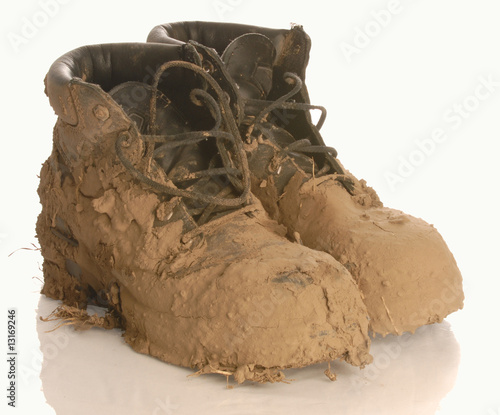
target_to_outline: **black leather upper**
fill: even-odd
[[[257,33],[265,36],[270,39],[276,49],[276,53],[272,67],[273,75],[272,87],[267,96],[267,100],[271,101],[279,99],[294,87],[283,79],[288,71],[297,74],[304,83],[311,45],[311,40],[301,26],[294,26],[290,29],[274,29],[256,26],[240,24],[192,21],[163,24],[154,27],[147,38],[148,42],[153,42],[178,45],[192,41],[197,42],[215,50],[221,57],[232,40],[249,33]],[[319,131],[313,126],[309,112],[289,110],[285,114],[285,119],[280,125],[296,138],[308,138],[313,145],[325,145]],[[304,84],[299,92],[293,98],[296,102],[310,103],[308,92]]]
[[[276,53],[274,65],[274,85],[268,99],[276,99],[290,90],[291,86],[282,80],[285,72],[294,72],[304,81],[306,68],[309,58],[311,43],[310,39],[301,26],[295,26],[290,29],[275,29],[241,24],[191,21],[162,24],[153,28],[147,38],[148,42],[179,45],[190,41],[194,41],[214,49],[221,55],[229,44],[236,38],[249,33],[256,33],[261,34],[269,38],[276,49]],[[307,91],[304,87],[301,93],[301,97],[297,97],[298,101],[308,102],[308,96]]]
[[[274,29],[250,25],[227,23],[191,21],[187,22],[178,22],[159,25],[152,29],[148,37],[148,42],[168,43],[173,44],[185,43],[192,40],[214,49],[221,55],[229,43],[236,38],[247,33],[259,33],[265,35],[271,40],[278,51],[282,48],[285,37],[290,31],[286,29]]]

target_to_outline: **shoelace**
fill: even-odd
[[[172,149],[183,146],[193,145],[212,138],[216,140],[219,155],[222,160],[223,167],[215,168],[212,161],[208,169],[177,176],[169,179],[174,183],[225,175],[239,195],[235,197],[228,197],[235,193],[226,186],[215,196],[202,193],[198,191],[181,189],[174,186],[168,186],[152,179],[135,167],[125,155],[123,149],[129,145],[130,135],[127,131],[118,136],[115,145],[117,155],[124,166],[134,177],[162,194],[187,198],[202,203],[203,207],[189,213],[193,215],[202,213],[198,221],[199,225],[207,221],[211,214],[223,210],[221,207],[233,208],[245,205],[249,201],[250,189],[250,172],[242,140],[225,95],[218,83],[203,69],[193,63],[181,61],[173,61],[165,63],[158,68],[153,80],[150,110],[149,135],[139,135],[143,141],[152,145],[162,144],[152,151],[151,157],[160,157]],[[195,105],[206,105],[215,120],[215,126],[210,131],[195,131],[170,135],[160,135],[154,134],[156,127],[156,103],[160,78],[167,69],[176,67],[191,70],[200,75],[216,93],[217,100],[207,92],[201,89],[195,89],[191,91],[190,98]],[[227,131],[221,131],[223,122]],[[231,144],[232,150],[227,149],[227,144]]]
[[[321,111],[321,115],[315,127],[320,130],[326,118],[326,109],[323,107],[289,100],[301,90],[303,84],[301,78],[294,73],[286,72],[283,76],[285,82],[293,83],[294,87],[290,91],[274,101],[266,101],[253,99],[247,101],[249,104],[262,105],[262,102],[269,103],[254,119],[249,128],[250,134],[255,130],[259,132],[265,137],[272,140],[272,132],[262,123],[269,114],[276,109],[308,111],[316,109]],[[281,149],[281,155],[289,155],[294,158],[300,158],[305,159],[312,164],[312,171],[317,177],[326,174],[332,170],[340,175],[345,175],[344,171],[337,161],[336,158],[338,154],[334,148],[323,145],[312,145],[308,138],[305,138],[297,140],[291,144]],[[323,154],[326,162],[322,168],[314,172],[314,162],[309,155]]]

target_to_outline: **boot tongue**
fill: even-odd
[[[218,149],[214,142],[201,142],[196,144],[191,144],[174,148],[154,159],[165,171],[168,178],[174,180],[177,188],[194,191],[216,197],[229,183],[207,177],[190,180],[175,182],[175,178],[215,167],[222,167],[222,163],[217,154]],[[109,93],[114,100],[120,105],[126,113],[136,124],[141,134],[149,134],[148,128],[150,119],[150,105],[153,89],[150,85],[139,82],[126,82],[115,87]],[[170,135],[174,141],[175,135],[194,131],[193,125],[183,115],[174,104],[161,91],[157,91],[155,127],[156,127],[155,135]],[[207,203],[185,198],[184,205],[195,215],[201,215],[205,210]],[[232,210],[227,208],[220,210],[209,210],[208,215],[222,215]],[[228,198],[234,190],[228,189],[223,196]]]
[[[109,93],[114,100],[122,107],[127,114],[136,124],[141,134],[148,134],[148,127],[150,119],[150,102],[152,94],[152,87],[147,84],[139,82],[126,82],[115,87]],[[189,146],[176,148],[163,156],[157,161],[161,166],[168,176],[175,176],[180,174],[198,170],[204,163],[202,153],[196,144]],[[156,106],[156,123],[157,130],[155,133],[161,135],[173,135],[185,132],[190,131],[188,124],[183,116],[169,99],[162,93],[158,91]]]
[[[245,99],[265,99],[271,89],[273,72],[272,68],[276,54],[276,50],[270,39],[263,35],[255,33],[250,33],[241,36],[233,40],[226,48],[222,55],[222,60],[225,65],[227,70],[238,86],[241,96]]]
[[[150,119],[150,104],[152,92],[152,86],[141,82],[125,82],[114,87],[109,94],[123,109],[132,120],[136,123],[137,127],[141,133],[147,134],[148,127]],[[156,116],[156,124],[161,134],[174,134],[186,131],[186,127],[183,117],[176,109],[171,102],[165,95],[158,90]]]

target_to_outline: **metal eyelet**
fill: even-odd
[[[214,71],[214,67],[212,63],[210,61],[204,60],[202,63],[202,67],[207,73],[212,74]]]

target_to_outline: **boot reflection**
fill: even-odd
[[[76,333],[71,327],[63,327],[54,332],[47,333],[55,323],[38,322],[38,332],[44,359],[41,378],[47,402],[60,414],[86,414],[99,407],[98,413],[143,414],[187,414],[196,413],[225,415],[234,414],[336,414],[349,415],[408,414],[433,415],[441,401],[454,386],[460,360],[460,349],[448,322],[421,327],[413,335],[393,336],[374,339],[371,347],[374,363],[361,370],[342,362],[333,362],[332,369],[339,379],[333,383],[321,374],[328,365],[322,364],[284,371],[288,379],[296,379],[288,384],[244,384],[228,390],[225,377],[218,375],[208,375],[195,378],[189,377],[194,371],[164,363],[154,358],[136,353],[125,343],[119,330],[107,331],[96,329]],[[45,317],[54,309],[58,302],[41,296],[38,314]]]

